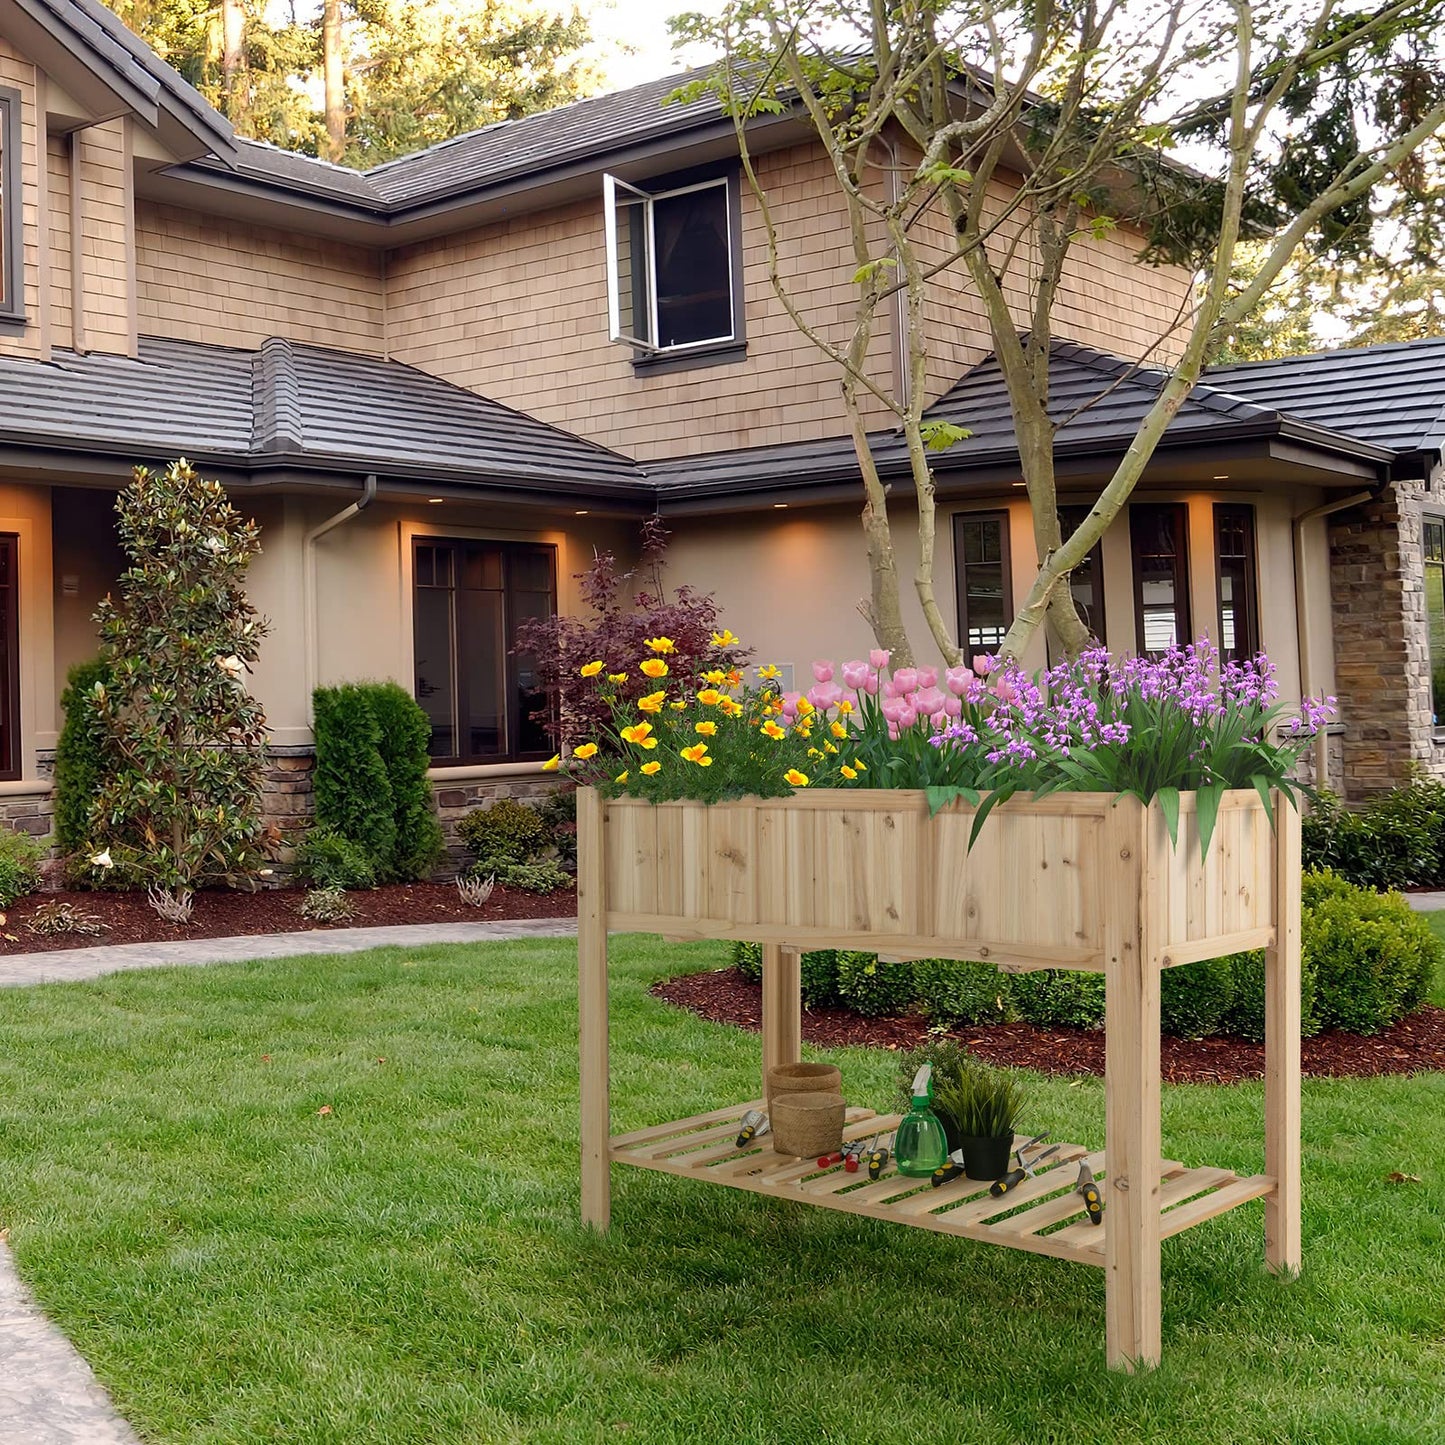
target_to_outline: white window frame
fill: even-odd
[[[609,174],[603,174],[609,329],[609,339],[650,355],[675,355],[702,348],[726,345],[737,340],[737,305],[731,186],[726,176],[660,191],[648,191]],[[655,203],[708,189],[720,189],[723,193],[728,240],[728,284],[730,324],[726,334],[690,342],[664,346],[623,331],[621,321],[620,246],[618,220],[620,192],[630,198],[621,204],[640,202],[643,208],[645,241],[644,265],[650,335],[656,337],[659,333],[656,269]]]

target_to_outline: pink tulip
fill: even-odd
[[[808,693],[809,700],[819,711],[824,711],[836,705],[843,697],[843,690],[836,684],[831,681],[822,681]]]
[[[899,729],[896,723],[889,721],[888,726],[888,733],[890,740],[896,742],[899,738]]]
[[[941,713],[944,705],[945,694],[935,686],[929,686],[920,690],[912,700],[913,706],[921,713],[931,716],[937,713]]]
[[[960,718],[962,711],[962,703],[959,697],[950,695],[944,699],[944,712],[947,717],[955,719]]]
[[[1012,703],[1017,697],[1017,689],[1007,676],[1001,676],[993,686],[992,691],[999,700],[1005,703]]]
[[[973,671],[980,676],[986,676],[994,669],[994,660],[986,655],[975,655],[972,663]]]
[[[875,696],[879,689],[878,674],[870,672],[863,682],[863,690],[871,696]]]
[[[849,661],[843,665],[842,673],[845,685],[856,692],[864,688],[870,675],[868,663],[860,661]]]
[[[782,695],[782,710],[783,716],[791,720],[797,716],[797,706],[800,695],[798,692],[787,692]]]
[[[930,667],[919,667],[918,672],[918,680],[921,687],[926,689],[935,687],[938,680],[938,672],[936,668]]]
[[[904,700],[886,692],[880,704],[880,709],[884,717],[891,723],[896,723],[907,706]]]
[[[888,665],[890,658],[890,651],[882,649],[872,649],[869,655],[869,662],[874,669],[880,670]]]
[[[824,684],[832,682],[834,675],[834,665],[829,661],[815,660],[812,664],[812,671],[817,682]]]
[[[945,673],[945,683],[951,693],[958,697],[962,697],[968,690],[974,679],[974,673],[967,667],[961,665],[948,668]]]
[[[913,707],[905,706],[898,716],[898,724],[900,728],[908,728],[913,726],[917,721],[918,713]]]
[[[894,672],[892,681],[898,695],[905,696],[915,691],[919,684],[919,679],[917,670],[913,668],[902,668]]]
[[[928,718],[933,730],[940,731],[946,726],[948,719],[946,712],[940,711]]]

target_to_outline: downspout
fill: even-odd
[[[378,481],[376,474],[368,474],[365,479],[361,497],[304,534],[302,546],[303,586],[303,672],[308,726],[313,720],[312,696],[320,673],[318,610],[316,582],[315,545],[320,538],[359,515],[376,497]]]
[[[1292,550],[1294,570],[1298,653],[1301,696],[1314,696],[1311,654],[1311,630],[1307,572],[1303,543],[1303,528],[1306,523],[1357,506],[1374,499],[1375,491],[1365,490],[1316,507],[1294,517],[1292,523]],[[1328,761],[1328,735],[1322,727],[1313,741],[1315,786],[1322,789],[1329,786]]]

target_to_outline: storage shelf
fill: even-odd
[[[1106,1155],[1066,1143],[1041,1166],[1040,1173],[999,1199],[989,1195],[987,1183],[960,1178],[935,1190],[930,1182],[898,1174],[892,1163],[878,1182],[836,1166],[820,1172],[815,1158],[801,1159],[776,1153],[767,1134],[741,1151],[734,1144],[744,1113],[763,1104],[757,1100],[613,1137],[608,1151],[612,1161],[770,1196],[1078,1262],[1103,1266],[1109,1219]],[[1166,1238],[1246,1202],[1272,1193],[1275,1181],[1264,1175],[1241,1177],[1230,1170],[1162,1162],[1160,1235]],[[845,1117],[844,1140],[864,1140],[896,1130],[901,1117],[850,1106]],[[1075,1188],[1079,1161],[1086,1161],[1104,1186],[1105,1210],[1102,1224],[1090,1224]]]

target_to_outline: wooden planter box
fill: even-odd
[[[1160,1239],[1252,1198],[1266,1199],[1266,1260],[1276,1271],[1299,1268],[1299,819],[1289,804],[1275,798],[1276,830],[1254,791],[1225,794],[1208,855],[1201,860],[1193,796],[1181,798],[1178,846],[1171,845],[1160,807],[1094,793],[1015,798],[995,809],[970,852],[973,809],[958,804],[931,817],[921,792],[821,790],[713,805],[612,800],[585,789],[579,796],[579,957],[581,990],[584,1219],[602,1228],[609,1222],[610,1162],[620,1162],[1090,1263],[1106,1268],[1108,1358],[1116,1367],[1155,1362],[1160,1352]],[[938,1190],[896,1174],[873,1184],[762,1148],[738,1151],[731,1142],[746,1101],[689,1119],[611,1138],[608,1105],[606,944],[608,930],[658,932],[677,939],[736,939],[764,944],[764,1069],[800,1054],[799,954],[811,948],[847,947],[898,959],[945,957],[988,962],[1012,971],[1056,967],[1101,972],[1106,978],[1106,1150],[1098,1154],[1067,1144],[1039,1177],[1000,1201],[964,1179]],[[1267,949],[1265,1173],[1249,1177],[1163,1160],[1160,1141],[1159,1007],[1160,969],[1252,948]],[[1092,1227],[1071,1187],[1084,1158],[1105,1181],[1105,1222]],[[853,1109],[848,1132],[867,1136],[896,1122]]]

